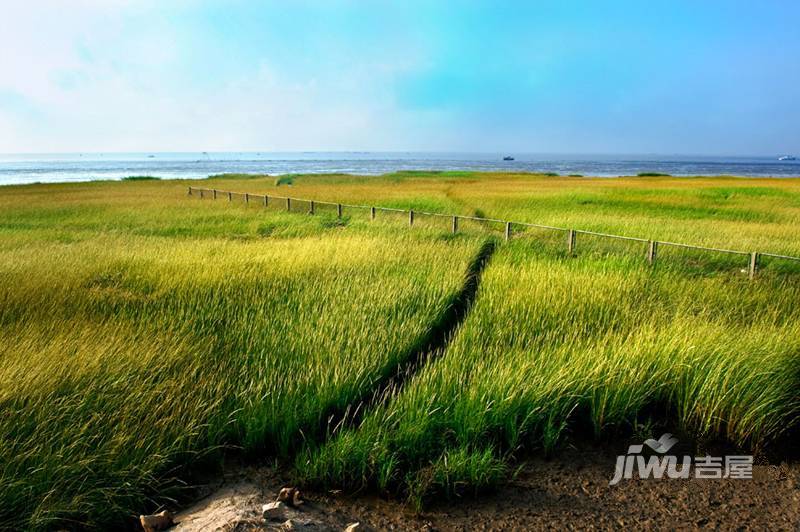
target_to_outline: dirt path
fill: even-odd
[[[281,487],[288,485],[288,478],[270,468],[240,468],[228,474],[222,485],[211,495],[177,517],[179,524],[176,530],[280,530],[287,519],[299,530],[343,530],[352,523],[361,523],[357,530],[436,530],[447,531],[549,529],[617,529],[621,528],[675,530],[706,528],[748,530],[800,530],[800,462],[754,466],[753,480],[627,480],[614,487],[608,486],[614,467],[614,455],[607,450],[588,448],[583,450],[568,449],[553,460],[535,458],[525,464],[515,479],[494,493],[434,504],[419,516],[399,502],[387,500],[371,495],[347,495],[335,492],[305,494],[306,502],[298,509],[286,508],[283,518],[267,523],[261,516],[261,505],[274,500]]]

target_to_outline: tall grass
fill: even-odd
[[[508,459],[522,449],[554,452],[573,431],[602,438],[630,428],[647,417],[697,439],[722,439],[750,449],[772,442],[798,421],[800,398],[796,392],[800,379],[800,286],[792,280],[764,280],[757,285],[731,276],[687,277],[683,271],[653,271],[632,262],[607,258],[556,258],[519,240],[501,248],[486,271],[474,307],[445,354],[366,418],[358,429],[342,432],[323,448],[305,452],[295,463],[305,482],[359,489],[367,487],[404,494],[419,504],[432,492],[456,493],[489,485],[502,478]]]
[[[173,199],[109,196],[105,205],[93,204],[92,194],[71,196],[29,194],[0,213],[0,464],[0,527],[23,529],[49,528],[70,523],[103,528],[119,526],[128,517],[175,496],[189,465],[218,460],[218,449],[235,447],[252,456],[286,456],[327,430],[326,416],[363,396],[419,344],[458,290],[478,244],[467,239],[445,240],[426,233],[398,234],[355,226],[325,229],[324,217],[310,218],[194,203],[192,211],[164,212]],[[267,238],[258,235],[266,222],[278,225]]]
[[[454,495],[504,479],[510,460],[524,449],[551,452],[578,430],[603,439],[647,416],[699,438],[720,438],[755,449],[780,437],[798,419],[798,282],[791,268],[748,283],[736,259],[687,257],[673,262],[664,248],[656,270],[645,268],[640,244],[600,242],[579,234],[577,258],[565,258],[563,234],[528,230],[501,248],[485,271],[473,309],[447,349],[363,418],[361,427],[339,430],[321,447],[329,413],[347,408],[367,393],[419,345],[453,299],[489,225],[464,222],[461,235],[450,235],[449,220],[419,218],[409,230],[406,216],[380,213],[373,223],[367,213],[346,208],[342,218],[320,205],[314,217],[301,201],[287,214],[279,202],[266,208],[237,196],[232,204],[186,198],[186,182],[146,181],[3,187],[0,204],[0,528],[51,528],[68,524],[108,529],[176,494],[190,467],[219,461],[219,450],[235,448],[252,457],[295,457],[299,475],[308,482],[402,493],[419,503],[433,491]],[[800,254],[800,184],[795,180],[637,178],[613,180],[502,174],[412,172],[378,176],[293,176],[292,196],[487,216],[716,246]],[[204,186],[255,193],[282,191],[271,177],[227,175],[209,179]]]
[[[430,210],[445,213],[473,215],[478,211],[487,217],[597,231],[650,239],[752,251],[767,251],[800,256],[800,241],[796,236],[800,231],[800,179],[737,178],[731,177],[642,177],[600,178],[550,177],[529,174],[481,173],[454,174],[416,171],[396,173],[382,176],[313,175],[295,176],[291,195],[322,200]],[[271,179],[220,182],[220,188],[282,195],[286,190],[275,188]],[[214,187],[214,180],[203,185]]]

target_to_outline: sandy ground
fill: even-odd
[[[800,462],[754,465],[753,480],[722,479],[624,480],[617,486],[608,485],[614,469],[615,455],[606,449],[568,449],[553,459],[535,458],[526,462],[514,479],[497,491],[477,497],[435,503],[419,515],[399,502],[366,495],[348,495],[336,492],[304,494],[306,502],[298,508],[287,507],[281,518],[267,523],[261,516],[261,504],[273,501],[281,487],[288,486],[287,477],[268,467],[238,467],[230,469],[212,494],[176,516],[176,531],[217,530],[288,530],[287,519],[296,530],[343,530],[352,523],[360,523],[356,530],[455,530],[594,529],[601,530],[622,528],[668,530],[700,529],[775,530],[800,530]]]

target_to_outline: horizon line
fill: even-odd
[[[232,154],[236,153],[247,154],[312,154],[316,153],[343,154],[417,154],[440,155],[448,154],[467,155],[510,155],[523,156],[527,155],[542,156],[648,156],[671,157],[719,157],[742,158],[778,157],[792,154],[787,152],[778,152],[767,154],[756,154],[704,153],[696,152],[692,153],[670,152],[601,152],[591,151],[587,152],[533,151],[476,151],[446,150],[360,150],[356,149],[340,150],[261,150],[248,149],[244,150],[141,150],[119,151],[115,150],[101,151],[40,151],[0,152],[0,156],[19,155],[45,155],[49,156],[58,155],[105,155],[145,154],[149,155],[166,154]]]

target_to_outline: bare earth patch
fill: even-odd
[[[513,480],[493,493],[434,504],[420,514],[399,502],[370,495],[347,495],[337,492],[304,492],[305,503],[297,508],[286,507],[283,518],[267,522],[261,516],[261,504],[274,501],[280,489],[290,484],[288,478],[272,469],[264,467],[244,467],[229,472],[221,486],[209,496],[176,516],[177,531],[214,530],[288,530],[287,519],[298,530],[343,530],[353,523],[360,523],[356,530],[440,530],[444,531],[545,529],[550,528],[576,529],[678,529],[797,530],[800,525],[800,462],[754,466],[753,480],[624,480],[617,486],[608,486],[614,467],[614,456],[610,451],[588,448],[566,450],[553,459],[535,458],[528,461]]]

